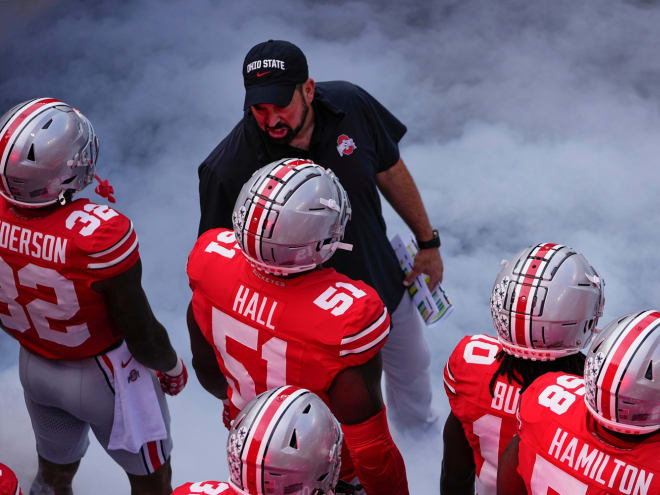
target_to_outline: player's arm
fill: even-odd
[[[475,472],[476,469],[472,450],[468,442],[461,424],[451,411],[445,423],[443,434],[443,440],[444,444],[442,466],[440,485],[440,491],[442,495],[470,495],[474,494]]]
[[[431,240],[433,236],[432,228],[417,187],[403,160],[400,157],[396,164],[386,170],[376,174],[376,180],[378,187],[383,195],[419,240]],[[427,274],[430,278],[430,288],[443,281],[443,263],[439,249],[423,249],[418,251],[414,261],[413,269],[404,282],[408,286],[421,273]]]
[[[178,357],[170,342],[168,335],[165,329],[156,318],[152,311],[146,295],[141,284],[142,267],[139,259],[132,267],[119,275],[109,279],[97,281],[92,284],[93,289],[103,294],[108,309],[112,319],[116,326],[122,334],[133,357],[148,368],[165,372],[173,370],[179,366]]]
[[[380,352],[364,364],[343,370],[335,377],[328,392],[331,409],[342,426],[345,441],[350,453],[359,479],[367,494],[392,495],[408,495],[408,489],[405,467],[402,456],[392,439],[389,430],[380,388],[382,365]]]
[[[222,372],[219,367],[213,346],[205,338],[194,317],[192,303],[190,303],[187,312],[187,321],[191,344],[192,358],[192,362],[195,373],[201,385],[210,393],[221,400],[227,399],[227,382]]]
[[[497,476],[497,495],[527,495],[525,484],[517,470],[518,463],[519,439],[518,435],[515,435],[504,450],[499,460]]]

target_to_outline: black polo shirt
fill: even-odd
[[[236,199],[243,185],[257,169],[275,160],[287,157],[308,158],[334,172],[346,190],[352,206],[352,217],[346,228],[344,242],[353,244],[353,252],[338,250],[326,264],[354,279],[363,280],[375,288],[391,312],[396,308],[403,294],[403,274],[386,234],[386,228],[375,179],[377,174],[393,166],[399,159],[398,143],[406,131],[406,127],[372,96],[358,86],[343,81],[317,82],[313,103],[315,123],[309,151],[271,142],[258,127],[250,111],[245,112],[244,117],[213,151],[199,167],[201,216],[199,234],[216,227],[232,228],[231,216]]]

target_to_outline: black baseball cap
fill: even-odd
[[[305,82],[308,78],[308,67],[305,55],[297,46],[287,41],[279,40],[269,40],[258,44],[251,48],[245,58],[243,65],[243,75],[246,91],[244,105],[245,111],[254,104],[268,103],[280,106],[286,106],[291,102],[296,85]]]

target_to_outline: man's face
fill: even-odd
[[[270,139],[279,143],[288,144],[298,135],[304,124],[309,111],[309,105],[305,100],[299,85],[295,90],[291,101],[287,106],[283,107],[272,104],[259,104],[251,106],[252,113],[260,129],[265,132]]]

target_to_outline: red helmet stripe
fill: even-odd
[[[34,116],[44,110],[58,104],[64,104],[60,100],[49,98],[41,98],[26,103],[21,109],[19,109],[0,131],[0,172],[4,176],[1,184],[6,194],[11,196],[8,186],[4,177],[5,170],[9,153],[14,143],[14,137],[19,135],[18,130]]]
[[[527,347],[531,347],[531,343],[528,330],[531,329],[531,324],[532,320],[531,313],[533,300],[536,293],[536,289],[540,283],[540,278],[535,278],[537,274],[542,272],[550,258],[556,251],[556,247],[564,247],[554,243],[539,244],[528,256],[521,270],[521,276],[518,280],[511,307],[514,308],[515,313],[512,321],[513,327],[512,338],[515,344]],[[543,258],[543,261],[538,260],[532,258]]]
[[[244,451],[242,460],[245,467],[243,471],[243,489],[251,494],[260,495],[265,494],[263,479],[263,464],[271,434],[276,426],[280,416],[298,396],[309,392],[294,386],[284,386],[270,396],[255,419],[246,441],[247,447]]]
[[[272,170],[257,187],[255,198],[246,217],[245,230],[245,235],[246,239],[245,246],[248,256],[259,261],[263,261],[263,257],[261,251],[261,236],[263,232],[263,226],[267,219],[270,211],[272,202],[285,183],[289,178],[300,170],[314,165],[314,163],[308,160],[289,159],[283,162]]]
[[[648,332],[653,331],[660,316],[660,312],[648,311],[643,313],[629,323],[620,333],[617,344],[613,347],[613,351],[603,364],[598,381],[599,396],[597,400],[597,406],[605,418],[617,422],[616,392],[623,374],[637,347],[637,342],[643,339]]]

